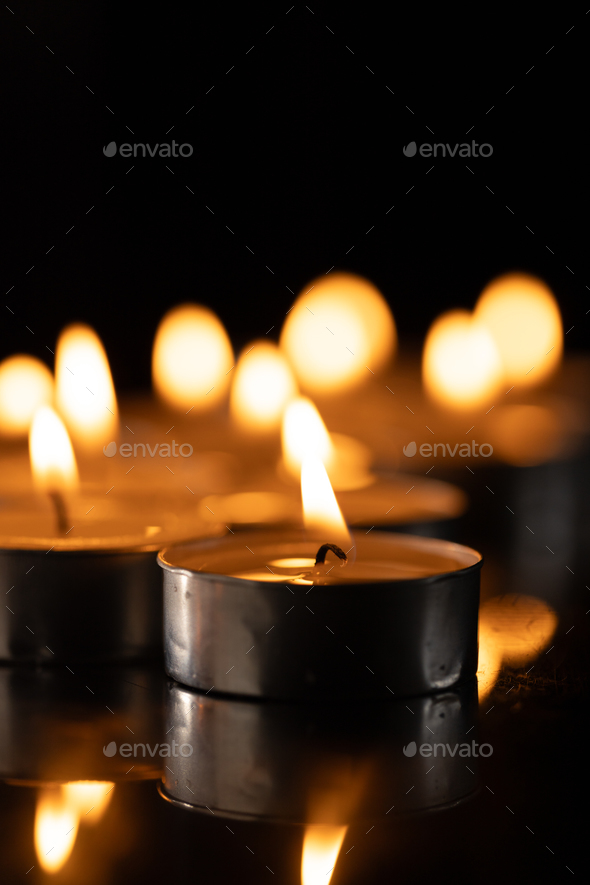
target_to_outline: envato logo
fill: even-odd
[[[480,745],[473,741],[470,743],[455,744],[452,748],[449,744],[435,743],[437,744],[423,743],[418,747],[414,740],[407,745],[403,747],[404,756],[411,757],[415,756],[418,751],[422,757],[429,757],[446,756],[447,754],[452,757],[456,755],[458,750],[458,756],[463,757],[476,757],[480,756],[486,758],[492,755],[493,751],[492,745],[485,743]],[[441,752],[437,753],[439,747]]]
[[[178,744],[173,740],[172,745],[167,743],[151,745],[142,743],[134,744],[124,743],[119,746],[118,751],[121,756],[126,757],[138,757],[141,750],[141,756],[145,758],[147,749],[149,756],[153,757],[157,754],[162,757],[178,757],[179,755],[185,758],[190,757],[193,752],[193,748],[191,744],[186,743]],[[111,741],[108,745],[103,747],[103,752],[106,757],[113,757],[117,752],[117,745],[115,741]]]
[[[189,158],[193,153],[193,146],[187,143],[179,144],[174,141],[171,143],[156,144],[152,149],[152,145],[141,143],[122,143],[118,149],[115,141],[112,141],[102,149],[105,156],[110,157],[116,156],[117,150],[122,157],[138,157],[140,151],[142,156],[178,157]]]
[[[445,157],[447,156],[454,157],[458,154],[459,157],[482,157],[486,158],[491,156],[493,152],[493,147],[488,143],[479,144],[474,141],[470,144],[468,143],[456,144],[452,147],[448,144],[436,144],[422,143],[419,148],[416,142],[412,141],[407,145],[403,147],[403,152],[406,157],[413,157],[418,153],[423,157],[427,158],[440,156]]]
[[[186,458],[190,457],[193,453],[193,445],[186,443],[178,445],[174,439],[171,443],[162,444],[156,443],[154,447],[149,444],[137,443],[133,444],[125,443],[118,446],[116,442],[112,441],[107,445],[103,447],[103,454],[109,458],[114,457],[118,452],[122,457],[127,458],[133,456],[138,458],[138,452],[141,448],[142,457],[146,458],[146,448],[149,456],[153,458],[157,454],[163,458],[173,457],[178,458],[179,456]]]
[[[405,456],[410,458],[415,456],[419,450],[421,457],[436,457],[440,449],[443,457],[446,457],[447,450],[450,457],[455,457],[456,453],[460,457],[464,458],[477,457],[490,457],[493,453],[493,448],[491,444],[487,443],[477,444],[473,439],[470,444],[466,442],[461,444],[457,443],[451,449],[451,445],[447,443],[422,444],[419,449],[415,440],[402,447]]]

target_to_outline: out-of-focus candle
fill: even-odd
[[[0,363],[0,435],[16,438],[27,435],[35,412],[41,405],[49,405],[53,398],[53,376],[44,363],[34,357],[19,354],[8,358]]]
[[[279,429],[285,406],[297,393],[297,386],[291,369],[283,354],[276,345],[268,341],[258,340],[248,345],[240,355],[234,374],[230,399],[230,412],[237,425],[243,429],[255,433],[268,433]]]
[[[456,310],[441,315],[430,327],[424,347],[422,366],[424,385],[430,396],[442,405],[458,409],[468,409],[484,403],[497,392],[502,380],[502,365],[498,351],[491,333],[485,326],[466,311]]]
[[[481,294],[475,308],[475,317],[490,330],[501,357],[506,382],[530,387],[539,384],[555,371],[561,360],[563,348],[563,331],[560,311],[554,295],[544,282],[530,275],[515,273],[501,276],[488,285]]]
[[[106,353],[100,339],[88,325],[74,324],[64,329],[59,338],[56,350],[56,407],[62,416],[76,444],[88,452],[98,452],[118,434],[118,412],[114,386]]]
[[[310,391],[323,394],[346,391],[359,385],[383,368],[393,355],[396,345],[396,329],[392,314],[384,298],[373,284],[359,276],[343,273],[332,273],[314,281],[299,295],[284,324],[280,342],[302,386]]]
[[[193,412],[205,411],[219,404],[227,394],[230,381],[229,373],[234,365],[233,350],[223,324],[213,312],[204,306],[195,304],[184,304],[170,310],[160,322],[154,341],[152,357],[152,375],[154,388],[162,400],[170,407],[178,411]]]

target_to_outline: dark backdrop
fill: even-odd
[[[590,273],[586,251],[588,27],[584,7],[565,3],[546,11],[536,3],[484,5],[349,3],[276,4],[165,4],[14,0],[1,9],[4,139],[1,266],[5,297],[0,334],[0,358],[23,349],[48,359],[62,325],[77,318],[93,325],[105,342],[118,389],[149,386],[151,341],[163,311],[184,299],[212,306],[224,320],[237,348],[256,335],[276,335],[294,296],[308,280],[333,266],[367,275],[380,287],[392,305],[402,342],[420,342],[435,315],[455,305],[471,307],[485,282],[497,274],[517,267],[543,276],[558,295],[570,349],[587,348]],[[491,158],[405,158],[401,148],[411,142],[488,143],[494,147]],[[194,146],[191,158],[105,157],[102,148],[112,141],[157,144],[174,140]]]

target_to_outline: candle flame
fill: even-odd
[[[555,371],[561,360],[563,348],[563,331],[560,311],[553,293],[540,279],[524,274],[517,273],[501,276],[488,285],[481,295],[476,305],[474,316],[489,328],[501,356],[506,381],[530,387],[540,383]]]
[[[442,315],[432,324],[427,335],[423,355],[423,378],[426,389],[433,399],[444,405],[460,409],[471,408],[484,403],[496,393],[502,380],[502,366],[497,347],[491,334],[485,326],[466,311],[456,310]]]
[[[65,798],[69,806],[75,807],[85,823],[94,824],[98,823],[104,814],[111,800],[115,785],[111,782],[89,781],[79,781],[63,784],[62,789]]]
[[[83,324],[74,324],[65,328],[60,335],[57,345],[55,362],[56,380],[56,405],[63,417],[75,441],[80,447],[93,451],[118,435],[118,410],[114,386],[106,353],[100,339],[93,329]]]
[[[295,477],[300,478],[302,463],[307,455],[315,455],[329,468],[333,459],[333,445],[328,431],[317,408],[311,400],[305,397],[297,397],[290,402],[284,412],[282,426],[282,444],[284,463],[290,473]]]
[[[110,801],[115,784],[108,782],[80,781],[42,789],[37,798],[34,831],[34,840],[38,862],[45,872],[56,873],[65,865],[73,850],[80,824],[93,824],[99,821]]]
[[[78,487],[78,470],[71,442],[64,424],[55,411],[50,406],[42,406],[35,414],[29,434],[29,448],[31,465],[34,481],[39,490],[45,492],[59,492]]]
[[[301,885],[329,885],[336,862],[347,830],[347,826],[317,825],[308,825],[305,831],[302,856],[301,877]]]
[[[51,372],[39,359],[26,355],[15,355],[4,360],[0,365],[0,434],[12,437],[27,436],[34,415],[39,406],[51,404],[53,397],[53,378]]]
[[[318,457],[310,454],[305,457],[301,470],[301,490],[305,527],[314,537],[323,542],[336,544],[348,553],[352,545],[352,540],[345,521],[337,501],[324,465]]]
[[[184,304],[171,309],[160,322],[154,341],[152,357],[152,373],[154,388],[167,405],[176,410],[185,411],[205,411],[217,405],[227,393],[230,380],[229,373],[233,367],[233,350],[223,324],[213,312],[204,306],[193,304]]]
[[[77,809],[67,802],[60,787],[44,789],[38,794],[34,828],[34,838],[37,858],[42,869],[49,873],[55,873],[62,868],[68,859],[73,849],[77,834],[79,822],[79,815]]]
[[[230,401],[230,410],[235,421],[246,430],[266,432],[278,429],[286,405],[297,393],[297,386],[289,365],[279,348],[271,342],[262,340],[249,345],[240,356],[234,375]]]
[[[396,328],[390,309],[380,292],[367,280],[353,274],[333,273],[315,280],[297,299],[294,306],[289,312],[281,334],[280,345],[287,355],[301,384],[309,390],[324,393],[346,390],[357,386],[384,367],[393,354],[396,344]]]

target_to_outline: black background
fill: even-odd
[[[294,296],[310,279],[334,266],[367,275],[384,292],[394,312],[403,348],[419,344],[436,314],[455,305],[471,307],[485,283],[496,274],[518,268],[543,276],[559,298],[569,350],[587,347],[590,272],[586,264],[587,118],[586,100],[588,20],[584,7],[562,4],[545,14],[536,4],[452,5],[318,4],[243,4],[47,3],[16,0],[1,10],[4,137],[1,270],[6,302],[1,327],[0,356],[27,350],[50,361],[58,333],[66,323],[80,319],[94,325],[106,345],[118,390],[149,386],[151,342],[160,317],[172,305],[191,299],[211,306],[225,322],[236,349],[273,327],[275,337]],[[191,158],[106,158],[101,148],[111,141],[161,143],[174,140],[194,146]],[[473,140],[494,146],[491,158],[406,158],[401,150],[409,141],[456,144]]]

